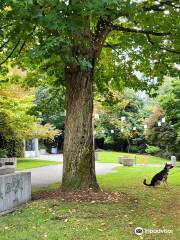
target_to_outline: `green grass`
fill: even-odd
[[[17,160],[17,168],[15,169],[19,170],[30,169],[40,167],[52,165],[60,164],[62,163],[54,161],[40,160],[28,158],[20,158],[18,159]]]
[[[98,176],[98,180],[103,188],[107,189],[124,191],[124,188],[128,192],[130,187],[132,193],[132,191],[137,191],[137,189],[135,188],[142,187],[142,183],[145,178],[146,178],[148,183],[154,175],[156,173],[161,170],[163,169],[159,167],[140,166],[142,167],[137,166],[133,167],[115,167],[114,169],[116,172],[106,174],[104,177],[104,175]],[[178,167],[170,170],[168,180],[170,186],[176,187],[180,187],[180,168]]]
[[[165,188],[161,185],[159,188],[153,189],[142,184],[144,177],[149,182],[152,176],[161,169],[158,167],[117,167],[115,173],[111,173],[97,177],[102,189],[124,192],[126,197],[117,203],[61,203],[51,199],[45,200],[34,201],[28,204],[23,208],[19,209],[13,213],[0,218],[0,240],[34,240],[38,239],[59,240],[130,240],[142,239],[153,240],[175,240],[180,239],[179,221],[180,209],[180,168],[172,169],[169,176],[169,182],[170,188]],[[148,234],[138,237],[134,234],[134,229],[138,226],[150,229],[166,229],[173,230],[173,234]],[[52,188],[59,186],[59,183],[49,187]]]
[[[131,158],[135,159],[136,163],[139,164],[163,164],[169,160],[162,158],[149,155],[144,155],[128,153],[119,152],[107,151],[101,151],[103,152],[98,152],[99,156],[99,160],[100,162],[109,163],[117,163],[118,161],[118,157],[121,156],[127,156]]]

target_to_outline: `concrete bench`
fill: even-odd
[[[9,173],[14,173],[16,168],[16,158],[0,158],[0,175],[11,174]]]
[[[134,164],[134,159],[130,158],[127,156],[122,156],[118,157],[118,163],[123,164],[123,166],[133,166]]]

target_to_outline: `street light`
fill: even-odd
[[[165,123],[166,120],[164,116],[161,121],[163,122],[161,123]]]
[[[162,125],[161,121],[158,121],[158,127],[162,126]]]
[[[97,113],[95,113],[95,119],[99,120],[99,114]]]
[[[124,117],[123,115],[121,118],[121,121],[125,121],[126,119],[125,115]]]

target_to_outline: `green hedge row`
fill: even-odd
[[[5,140],[1,138],[0,141],[0,156],[3,157],[24,157],[24,146],[23,141],[17,140]]]

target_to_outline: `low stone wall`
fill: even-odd
[[[14,173],[16,168],[16,158],[0,158],[0,175],[11,174],[9,173]]]
[[[19,206],[31,200],[31,173],[29,172],[16,172],[18,173],[14,173],[0,176],[0,215],[13,210]]]

